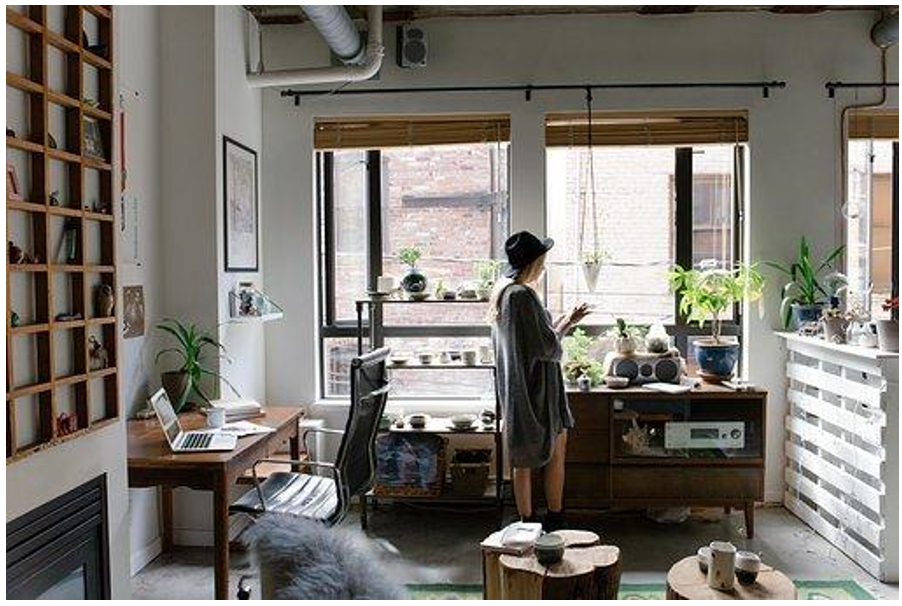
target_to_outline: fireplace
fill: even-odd
[[[7,599],[108,599],[110,595],[106,475],[104,474],[7,523],[6,555]]]

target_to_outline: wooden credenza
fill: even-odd
[[[754,531],[753,508],[755,502],[763,500],[764,474],[766,391],[737,392],[720,386],[704,385],[686,394],[664,394],[641,388],[615,390],[603,388],[587,392],[571,392],[567,394],[576,423],[569,435],[566,466],[565,507],[571,509],[690,506],[718,506],[744,509],[746,516],[747,535],[751,537]],[[691,423],[696,430],[694,446],[685,448],[666,448],[666,432],[676,432],[680,423]],[[728,432],[741,427],[740,447],[702,447],[713,427]],[[647,445],[636,448],[623,438],[631,432],[643,432],[648,438]]]

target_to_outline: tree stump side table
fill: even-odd
[[[667,586],[666,599],[672,600],[797,600],[797,591],[792,581],[784,573],[763,565],[755,583],[745,586],[736,581],[731,591],[721,591],[710,588],[707,583],[706,575],[702,574],[698,565],[697,557],[693,555],[681,560],[671,567],[667,575]]]
[[[601,546],[599,537],[592,532],[563,530],[555,532],[565,540],[565,553],[561,562],[548,568],[538,563],[532,552],[519,556],[507,554],[484,553],[484,578],[486,599],[616,599],[619,586],[621,570],[619,548],[612,546]]]

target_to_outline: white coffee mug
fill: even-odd
[[[220,428],[226,423],[226,414],[225,409],[212,407],[207,410],[207,425],[212,428]]]
[[[463,363],[464,365],[471,366],[475,365],[477,360],[477,350],[468,349],[467,350],[463,350],[461,354]]]
[[[492,360],[492,348],[488,345],[479,345],[479,360],[481,364],[491,364]]]
[[[707,578],[708,585],[713,589],[727,591],[733,589],[735,576],[734,577],[736,548],[731,543],[723,541],[714,541],[710,543],[711,555],[711,559],[708,567]]]
[[[395,280],[394,276],[386,275],[377,277],[377,289],[376,289],[378,293],[389,293],[394,290],[395,286]]]

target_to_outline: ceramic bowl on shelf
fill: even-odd
[[[405,365],[409,362],[410,358],[406,356],[400,355],[390,356],[390,363],[397,366],[401,366]]]
[[[418,354],[419,362],[424,365],[428,365],[432,364],[434,357],[433,353],[427,352],[422,352]]]
[[[424,429],[430,419],[429,415],[421,413],[416,413],[408,416],[407,421],[411,428],[418,429]]]
[[[621,389],[625,388],[629,386],[629,378],[611,375],[609,375],[604,378],[605,383],[609,388],[616,389]]]
[[[476,419],[475,415],[469,414],[455,414],[450,418],[450,422],[453,429],[461,431],[468,430],[474,427]]]

